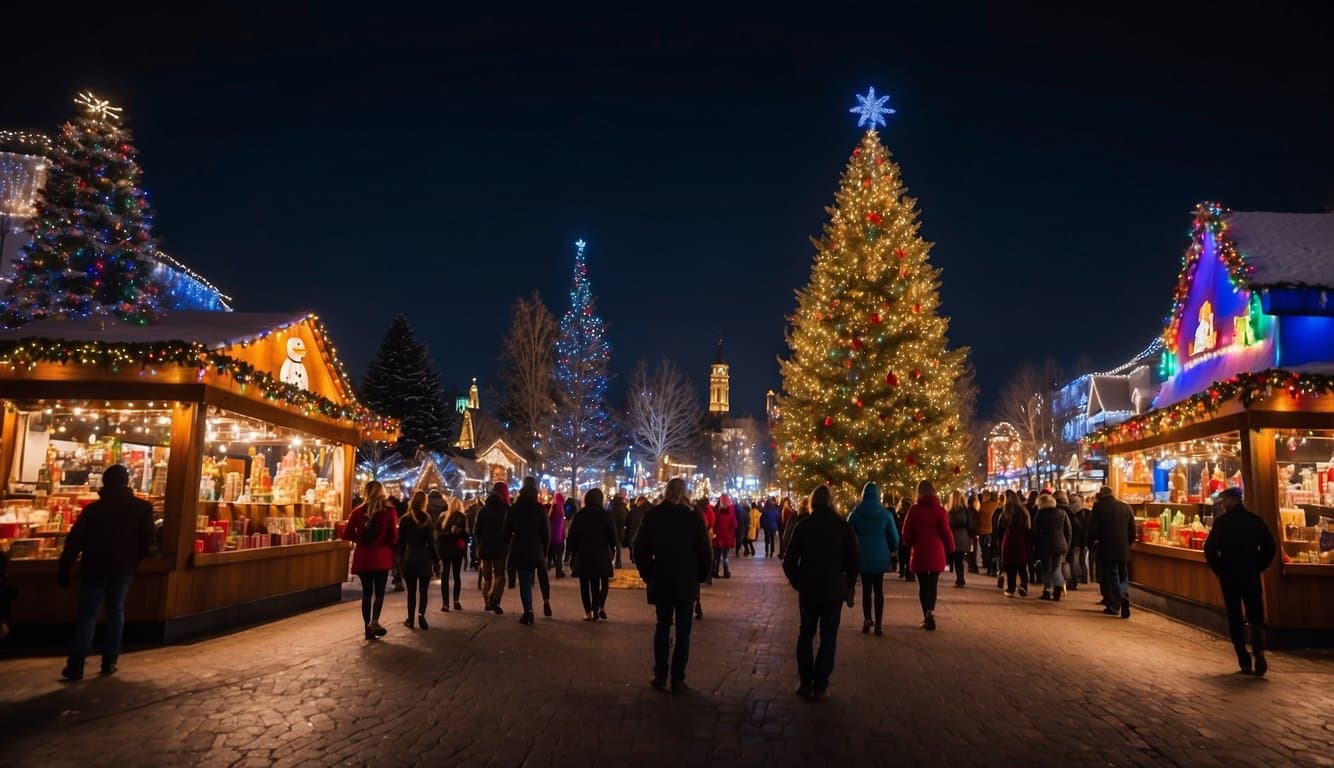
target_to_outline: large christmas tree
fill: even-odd
[[[397,419],[400,423],[400,438],[397,446],[405,454],[411,454],[420,446],[436,452],[447,449],[453,440],[454,411],[448,407],[438,372],[427,348],[416,340],[414,332],[406,317],[398,315],[393,320],[376,355],[364,375],[359,394],[364,404],[374,412]]]
[[[872,479],[891,492],[911,492],[919,480],[934,480],[943,491],[960,481],[965,451],[955,384],[962,374],[967,350],[948,347],[948,319],[938,314],[940,271],[929,264],[930,245],[920,237],[916,200],[907,196],[900,171],[874,129],[890,111],[872,89],[855,109],[870,126],[849,160],[821,239],[812,240],[817,250],[808,285],[798,292],[798,308],[789,319],[789,357],[780,360],[783,391],[775,429],[780,475],[796,493],[807,493],[818,483],[829,483],[844,502],[851,502],[865,482]]]
[[[615,434],[606,406],[610,345],[592,293],[584,253],[586,243],[582,239],[576,243],[576,255],[569,308],[562,317],[556,342],[555,368],[556,414],[548,445],[549,469],[566,473],[577,490],[591,470],[603,470],[615,450]]]
[[[163,287],[153,276],[155,245],[151,233],[151,211],[145,192],[139,187],[141,172],[130,132],[118,125],[120,109],[86,92],[76,100],[85,114],[64,125],[52,147],[46,184],[37,199],[36,212],[28,229],[33,238],[16,263],[13,278],[3,300],[4,323],[11,328],[50,315],[81,317],[93,314],[113,314],[131,322],[148,323],[160,316]]]

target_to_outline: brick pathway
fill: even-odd
[[[482,613],[476,592],[465,590],[465,612],[444,614],[433,604],[430,631],[410,631],[402,626],[403,594],[390,596],[384,622],[391,634],[375,644],[362,641],[356,604],[347,603],[208,641],[127,653],[115,677],[59,684],[59,658],[0,660],[0,764],[25,766],[154,765],[228,766],[431,765],[465,766],[800,765],[950,764],[957,765],[1065,764],[1223,766],[1334,765],[1334,655],[1273,653],[1268,679],[1234,676],[1231,647],[1220,639],[1142,611],[1126,622],[1097,613],[1094,592],[1081,590],[1059,604],[1004,599],[987,579],[978,577],[964,590],[942,587],[938,632],[921,632],[913,585],[890,579],[885,637],[860,635],[860,609],[845,612],[830,703],[813,704],[794,696],[795,597],[782,580],[778,560],[735,560],[733,578],[705,591],[706,620],[696,625],[687,696],[672,696],[648,688],[652,615],[642,590],[611,590],[608,624],[584,624],[573,578],[554,583],[555,617],[523,628],[512,611],[500,617]],[[506,611],[517,610],[517,593],[506,591]]]

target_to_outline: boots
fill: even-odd
[[[1049,601],[1053,600],[1052,594],[1050,590],[1044,589],[1042,593],[1039,598],[1040,600]]]
[[[1129,619],[1131,612],[1129,598],[1122,598],[1120,602],[1120,617],[1123,619]]]
[[[1255,676],[1265,676],[1268,667],[1265,655],[1265,627],[1253,625],[1250,627],[1251,641],[1255,659],[1254,670]]]
[[[1060,587],[1056,587],[1053,591],[1052,598],[1053,601],[1060,601],[1064,590]]]

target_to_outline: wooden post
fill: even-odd
[[[1282,626],[1285,617],[1274,614],[1282,569],[1283,548],[1281,543],[1283,539],[1279,518],[1278,472],[1275,443],[1276,433],[1274,429],[1252,429],[1243,426],[1241,434],[1244,487],[1244,505],[1261,518],[1270,530],[1279,546],[1275,561],[1262,575],[1262,582],[1265,595],[1266,624]]]
[[[201,450],[205,424],[205,407],[202,403],[178,402],[172,408],[171,452],[169,459],[165,506],[166,513],[162,537],[164,553],[173,563],[175,571],[186,568],[194,547],[196,517],[198,505],[198,490],[202,466]]]

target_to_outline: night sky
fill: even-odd
[[[74,115],[73,94],[87,88],[123,107],[136,140],[164,249],[231,293],[239,311],[317,310],[357,380],[394,313],[406,313],[452,386],[491,383],[512,300],[537,288],[558,317],[566,303],[574,239],[587,239],[590,272],[622,383],[636,359],[668,356],[689,370],[703,393],[717,338],[725,338],[732,369],[734,411],[762,412],[764,391],[779,386],[775,357],[784,353],[784,316],[792,311],[841,172],[858,138],[853,96],[873,84],[898,111],[882,134],[920,206],[955,343],[971,345],[987,409],[1013,361],[1050,355],[1068,367],[1083,353],[1104,368],[1134,355],[1162,329],[1195,202],[1214,198],[1237,210],[1317,211],[1334,199],[1334,27],[1330,3],[1264,3],[1246,11],[1196,4],[1176,17],[1152,7],[1096,6],[1108,19],[1053,8],[946,10],[878,5],[874,16],[649,18],[356,16],[294,5],[230,16],[109,17],[55,25],[31,11],[6,10],[8,70],[0,128],[47,131]]]

